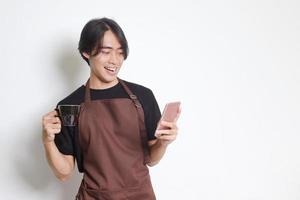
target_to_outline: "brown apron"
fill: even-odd
[[[90,91],[89,80],[87,81],[85,93],[85,100],[81,105],[79,119],[79,140],[83,155],[84,176],[76,198],[76,200],[156,200],[152,187],[148,169],[146,165],[149,161],[149,150],[147,142],[147,135],[144,120],[144,113],[140,103],[123,81],[118,79],[130,98],[119,98],[113,99],[91,100]]]

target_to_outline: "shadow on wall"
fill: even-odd
[[[49,198],[49,194],[51,194],[50,199],[56,199],[61,200],[74,199],[80,184],[81,179],[81,175],[76,171],[73,175],[71,179],[65,182],[61,182],[56,178],[51,169],[48,165],[47,160],[45,156],[44,150],[41,138],[41,124],[35,126],[31,133],[35,133],[36,134],[31,134],[31,138],[22,138],[28,141],[27,144],[22,144],[23,146],[27,145],[23,148],[28,150],[28,154],[19,154],[14,156],[14,163],[15,161],[16,170],[19,174],[19,176],[22,181],[22,185],[34,194],[41,197],[45,195]],[[42,117],[38,116],[36,121],[41,122],[41,118]],[[47,197],[44,198],[47,199]]]
[[[87,64],[83,59],[77,49],[77,45],[78,41],[76,41],[68,39],[63,39],[56,48],[54,56],[54,61],[57,72],[56,74],[57,80],[61,81],[61,83],[65,92],[66,90],[68,94],[65,94],[65,96],[69,95],[69,93],[73,91],[82,84],[81,79],[79,79],[83,76],[89,75],[88,72],[89,72],[89,68]],[[84,78],[87,80],[88,76]]]
[[[33,119],[35,119],[32,124],[28,124],[28,123],[18,127],[20,138],[17,140],[21,143],[14,145],[21,147],[27,151],[21,153],[16,150],[16,154],[12,156],[14,160],[14,165],[19,176],[22,182],[21,184],[30,191],[35,196],[45,196],[45,199],[56,199],[61,200],[74,199],[80,184],[82,176],[78,173],[77,167],[71,179],[65,182],[60,182],[54,175],[47,162],[41,137],[42,131],[42,117],[45,113],[40,110],[35,113],[31,113]],[[78,85],[77,81],[83,67],[82,66],[81,58],[77,51],[70,51],[74,48],[66,44],[58,51],[57,60],[58,75],[60,79],[64,81],[65,88],[72,89],[74,85]],[[31,134],[24,134],[22,130],[27,130],[25,131]],[[70,95],[68,93],[64,96]]]
[[[58,76],[61,76],[60,80],[61,80],[65,81],[63,83],[68,90],[70,91],[74,89],[75,88],[73,87],[78,85],[79,78],[84,74],[90,70],[86,68],[88,67],[84,60],[82,59],[80,54],[76,47],[77,42],[73,41],[64,41],[64,42],[57,52],[56,58],[57,58],[56,62],[56,66],[58,70]]]

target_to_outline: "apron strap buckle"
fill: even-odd
[[[133,94],[131,94],[129,95],[132,100],[137,100],[137,96]]]
[[[134,103],[137,108],[141,108],[142,107],[138,100],[137,96],[133,94],[128,95],[130,96],[130,99],[132,99]]]

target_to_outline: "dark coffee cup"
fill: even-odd
[[[61,119],[63,127],[64,126],[75,126],[77,125],[80,108],[80,105],[58,105],[58,110],[60,119]]]

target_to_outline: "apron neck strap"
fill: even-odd
[[[118,78],[119,81],[125,90],[128,95],[135,105],[138,113],[139,124],[140,134],[141,139],[143,148],[144,159],[144,163],[145,165],[150,162],[150,155],[149,151],[148,140],[147,131],[145,125],[144,112],[142,107],[136,95],[134,95],[127,85],[126,85],[124,81]]]
[[[125,90],[128,95],[129,95],[130,99],[134,102],[135,106],[139,108],[140,106],[141,108],[141,105],[137,98],[137,96],[133,94],[131,90],[129,88],[125,83],[124,81],[119,78],[117,78],[118,80],[121,84]],[[88,79],[86,83],[85,94],[85,102],[89,102],[91,101],[90,88],[90,79]]]
[[[88,79],[86,83],[85,92],[85,102],[90,102],[91,101],[90,88],[90,83],[89,85],[90,79]]]
[[[124,81],[118,78],[119,81],[125,90],[127,94],[128,94],[130,98],[133,102],[137,108],[140,108],[141,106],[140,102],[138,100],[136,95],[134,95],[127,85],[126,85]]]

